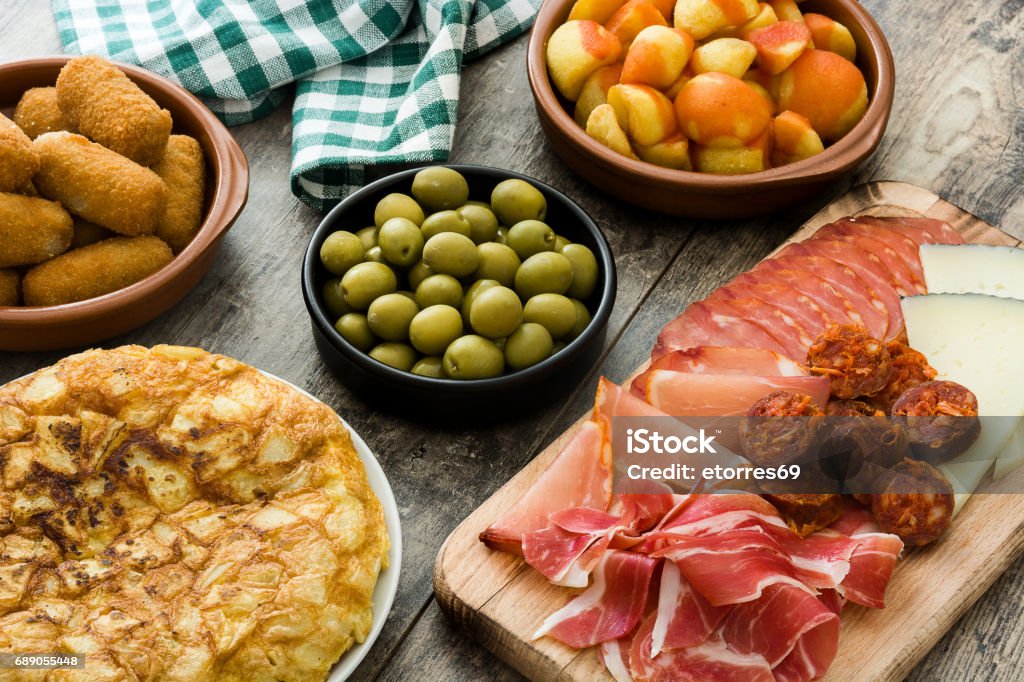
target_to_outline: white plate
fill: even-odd
[[[382,468],[370,449],[359,435],[339,416],[340,420],[348,430],[355,449],[365,467],[370,486],[381,502],[390,539],[389,567],[381,572],[373,594],[373,624],[365,641],[354,646],[346,652],[330,671],[328,682],[341,682],[349,677],[367,655],[378,637],[389,614],[398,588],[402,554],[402,541],[398,508],[390,485]],[[306,391],[283,379],[260,369],[265,375],[286,385],[314,401],[321,402]]]
[[[343,418],[337,416],[350,434],[353,445],[366,470],[369,485],[382,504],[386,525],[390,540],[389,567],[380,573],[373,595],[373,623],[370,631],[363,643],[355,645],[345,652],[329,673],[328,682],[341,682],[349,677],[367,655],[378,637],[391,610],[398,588],[402,554],[402,540],[398,508],[389,482],[381,466],[368,446]],[[322,402],[306,391],[272,374],[258,370],[267,376],[289,387],[312,400]]]

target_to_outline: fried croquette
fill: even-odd
[[[19,305],[20,299],[20,277],[17,271],[3,268],[0,272],[0,306],[15,306]]]
[[[35,178],[35,185],[42,196],[59,201],[72,213],[120,234],[131,236],[154,234],[166,208],[166,188],[163,181],[152,171],[80,135],[67,132],[55,132],[42,135],[33,142],[40,158],[40,169]]]
[[[0,192],[7,192],[18,191],[31,182],[32,178],[39,168],[39,161],[37,152],[33,147],[31,139],[10,119],[0,113]]]
[[[58,105],[56,87],[35,87],[26,91],[17,105],[14,115],[14,121],[25,133],[29,138],[34,139],[40,135],[45,133],[72,129],[68,121],[61,112]]]
[[[52,306],[94,298],[121,289],[141,280],[168,264],[173,257],[167,244],[155,236],[116,237],[71,251],[35,267],[26,274],[23,284],[24,301],[26,306]]]
[[[73,234],[72,219],[59,203],[39,198],[10,193],[0,193],[0,268],[37,264],[64,253],[70,246]]]
[[[114,65],[102,57],[90,55],[72,59],[62,68],[56,83],[58,104],[63,115],[76,130],[94,141],[144,166],[152,166],[163,157],[172,126],[171,114],[160,106]]]
[[[167,208],[155,233],[168,244],[176,255],[190,243],[200,226],[203,217],[205,182],[205,164],[202,149],[194,138],[183,135],[172,135],[169,139],[165,156],[153,169],[165,183],[167,190]]]
[[[75,249],[83,247],[116,236],[116,234],[106,228],[95,224],[78,217],[73,216],[73,236],[70,248]]]

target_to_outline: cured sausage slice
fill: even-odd
[[[898,338],[904,334],[900,297],[891,282],[891,277],[887,268],[879,263],[877,258],[871,259],[870,254],[850,244],[839,241],[827,240],[809,240],[805,242],[789,244],[779,252],[779,256],[819,256],[830,259],[851,269],[863,280],[874,296],[881,300],[888,313],[889,319],[887,338]]]
[[[792,289],[794,299],[797,294],[810,299],[825,317],[828,323],[843,324],[857,324],[864,325],[864,320],[847,298],[829,282],[818,276],[808,272],[797,270],[763,270],[756,272],[747,272],[740,275],[730,282],[727,287],[742,285],[772,287],[781,287]]]
[[[889,471],[883,492],[872,497],[872,512],[882,531],[898,535],[909,548],[926,545],[942,535],[951,522],[954,506],[953,488],[947,478],[937,469],[926,462],[908,458]]]
[[[832,326],[818,337],[808,351],[806,363],[811,373],[830,378],[832,395],[840,400],[872,395],[883,389],[888,382],[892,372],[891,359],[885,344],[869,335],[863,327],[847,326]]]
[[[792,357],[784,345],[758,325],[740,315],[709,306],[706,302],[701,301],[690,304],[684,312],[668,324],[660,333],[652,353],[652,359],[656,359],[666,353],[677,350],[685,350],[702,346],[722,346],[744,348],[759,348],[775,351],[788,357]]]
[[[860,223],[888,228],[906,235],[919,244],[962,244],[966,240],[951,225],[943,221],[929,218],[897,217],[864,216],[850,219]]]
[[[906,234],[890,227],[860,221],[850,218],[846,218],[823,226],[814,234],[813,238],[825,238],[847,236],[862,236],[883,241],[892,249],[898,253],[912,270],[919,281],[923,283],[925,279],[920,258],[919,243]]]
[[[898,252],[884,239],[862,235],[829,236],[816,234],[813,239],[819,239],[846,242],[869,253],[874,262],[888,268],[894,288],[902,295],[926,294],[927,290],[924,282],[923,273],[919,276],[902,255]],[[917,257],[918,265],[921,260]]]
[[[790,287],[774,284],[751,284],[735,282],[717,289],[707,300],[724,299],[756,299],[780,310],[791,319],[810,336],[816,336],[830,324],[835,322],[822,309],[815,300]]]
[[[721,312],[734,315],[757,324],[782,345],[784,354],[788,357],[799,358],[803,355],[814,340],[814,336],[800,326],[795,320],[773,305],[757,299],[735,299],[713,298],[704,302],[713,312]]]

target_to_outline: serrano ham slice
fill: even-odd
[[[663,651],[697,646],[709,638],[729,612],[731,608],[713,606],[686,580],[674,562],[664,561],[659,587],[658,606],[652,631],[651,654],[656,656]]]
[[[524,558],[528,564],[556,585],[579,588],[588,586],[590,571],[609,543],[605,533],[579,533],[566,530],[555,524],[544,529],[525,533],[522,537],[522,549]]]
[[[585,648],[608,640],[617,639],[631,632],[642,619],[647,602],[648,592],[657,563],[656,559],[639,553],[610,550],[605,553],[593,574],[593,584],[584,592],[547,618],[534,635],[534,639],[548,635],[572,647]]]
[[[789,356],[789,352],[775,337],[768,333],[759,325],[733,312],[723,311],[721,307],[709,306],[704,300],[690,304],[683,313],[668,324],[661,332],[652,353],[652,360],[674,350],[685,350],[702,346],[718,346],[763,349],[774,351]],[[803,358],[791,358],[798,361]]]
[[[802,272],[808,277],[817,276],[827,281],[848,303],[847,310],[854,313],[851,317],[856,324],[860,318],[860,323],[878,339],[887,339],[892,336],[889,332],[889,325],[893,320],[902,326],[902,313],[899,309],[894,316],[886,305],[852,269],[833,260],[820,256],[777,256],[763,261],[748,274],[754,275],[782,270]]]
[[[652,639],[655,620],[653,615],[647,618],[634,637],[630,655],[630,669],[634,680],[646,682],[705,682],[713,680],[717,682],[775,682],[771,668],[763,657],[756,654],[741,654],[730,649],[720,637],[713,637],[696,646],[662,652],[656,656],[651,653]]]
[[[536,482],[497,520],[480,535],[480,539],[491,548],[520,554],[523,535],[529,532],[542,530],[548,527],[550,513],[575,507],[589,507],[600,510],[607,510],[611,499],[611,445],[602,428],[594,422],[586,422],[577,431]]]
[[[754,402],[775,391],[782,390],[809,395],[818,406],[826,404],[830,389],[829,380],[821,376],[772,377],[733,375],[689,374],[665,370],[654,370],[647,375],[644,388],[645,400],[666,414],[679,417],[694,416],[744,416]]]
[[[652,362],[647,370],[636,377],[631,384],[631,393],[641,399],[645,396],[647,380],[652,372],[660,369],[692,374],[776,376],[808,376],[808,372],[802,365],[776,352],[762,349],[713,347],[702,346],[685,350],[673,351],[659,357]]]
[[[904,545],[898,536],[883,533],[858,534],[851,538],[858,543],[850,560],[850,572],[837,589],[844,598],[855,603],[878,609],[884,608],[886,590]]]
[[[793,649],[781,663],[773,669],[776,682],[807,682],[824,676],[834,659],[838,649],[840,624],[837,613],[835,619],[821,623],[802,635]]]

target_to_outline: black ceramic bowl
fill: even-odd
[[[412,181],[419,168],[400,172],[371,183],[344,200],[327,215],[312,236],[303,262],[302,287],[305,303],[310,314],[315,342],[327,366],[353,391],[378,407],[413,417],[456,417],[490,421],[534,408],[569,394],[594,366],[602,348],[616,292],[616,274],[611,250],[595,223],[577,204],[555,189],[532,178],[501,169],[471,165],[449,165],[467,178],[471,199],[489,201],[492,188],[504,179],[515,178],[527,181],[544,193],[548,206],[546,221],[560,234],[593,250],[601,272],[593,295],[584,302],[591,311],[592,321],[583,333],[562,350],[531,368],[490,379],[462,381],[424,377],[400,371],[378,362],[342,339],[320,299],[320,289],[331,276],[321,265],[318,254],[326,237],[336,230],[355,231],[373,223],[373,210],[379,199],[392,192],[410,193]]]

